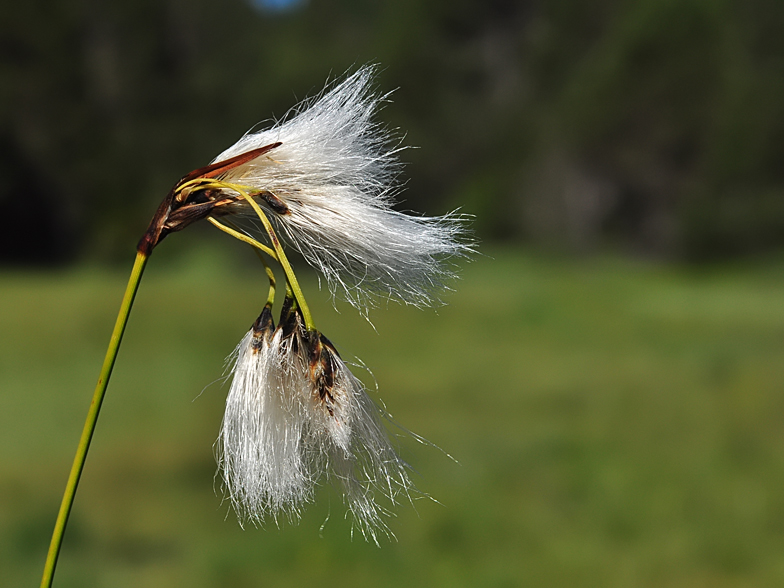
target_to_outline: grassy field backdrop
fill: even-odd
[[[241,529],[215,492],[213,449],[227,387],[219,382],[224,360],[258,313],[264,295],[263,274],[236,250],[208,248],[188,255],[164,245],[152,260],[127,331],[76,501],[55,584],[59,587],[429,586],[527,586],[666,587],[784,586],[784,264],[773,262],[690,271],[613,259],[563,261],[498,248],[466,267],[448,306],[433,312],[391,305],[372,314],[377,333],[348,307],[336,314],[311,280],[306,284],[318,325],[346,356],[358,355],[374,372],[383,400],[397,421],[443,448],[459,461],[457,465],[438,450],[401,437],[401,454],[417,468],[416,485],[439,500],[400,505],[390,525],[398,539],[379,548],[351,536],[339,496],[325,487],[298,526]],[[0,583],[7,586],[36,586],[62,491],[127,276],[81,268],[54,273],[4,272],[0,277]]]

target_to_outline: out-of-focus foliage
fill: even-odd
[[[247,247],[227,241],[226,251],[187,231],[179,237],[192,248],[184,254],[162,246],[148,269],[129,324],[67,530],[55,584],[59,588],[419,587],[719,588],[772,587],[784,585],[784,433],[782,429],[784,365],[784,275],[781,256],[774,263],[713,265],[695,273],[672,266],[598,257],[588,262],[519,254],[515,248],[486,248],[489,255],[467,266],[459,288],[438,315],[394,305],[372,314],[378,334],[356,312],[333,313],[325,296],[309,296],[317,322],[349,360],[358,352],[378,380],[378,396],[369,373],[356,369],[399,422],[451,453],[459,463],[405,435],[395,437],[420,489],[437,500],[402,501],[389,523],[399,540],[376,547],[351,536],[341,497],[324,485],[298,525],[241,530],[217,486],[212,446],[219,430],[228,385],[220,380],[221,362],[249,327],[267,295],[262,270],[246,271],[238,258],[257,261]],[[11,587],[36,586],[63,488],[126,275],[77,268],[56,272],[0,271],[0,536],[0,585]],[[306,292],[315,290],[315,276],[306,273]]]
[[[79,254],[105,258],[128,250],[144,228],[158,201],[182,174],[207,162],[248,128],[272,115],[281,116],[296,100],[319,90],[329,75],[338,75],[354,65],[374,61],[384,66],[379,82],[381,89],[399,88],[383,119],[407,133],[406,143],[422,148],[406,151],[408,187],[404,207],[435,214],[457,205],[475,214],[481,238],[518,238],[578,250],[615,245],[661,255],[705,258],[781,247],[784,236],[784,5],[775,0],[503,1],[311,1],[269,11],[245,0],[145,0],[105,3],[84,0],[30,1],[6,8],[0,29],[0,200],[9,222],[0,238],[1,259],[23,261],[67,259]]]

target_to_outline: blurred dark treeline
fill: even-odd
[[[784,6],[780,0],[671,0],[391,1],[329,0],[305,2],[230,0],[139,0],[120,2],[89,0],[5,2],[0,28],[0,198],[4,215],[0,259],[6,262],[62,262],[84,258],[125,259],[163,196],[180,176],[205,164],[255,123],[285,113],[297,100],[320,90],[327,79],[368,61],[381,64],[380,89],[399,88],[381,118],[406,133],[406,143],[420,148],[405,151],[407,187],[403,207],[436,215],[458,206],[477,216],[476,231],[483,240],[512,239],[581,252],[609,246],[650,255],[700,260],[766,251],[784,245]]]

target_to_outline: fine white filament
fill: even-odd
[[[465,215],[453,213],[438,217],[413,216],[393,210],[397,174],[401,167],[396,155],[401,148],[390,132],[373,119],[386,97],[375,93],[370,85],[376,68],[366,65],[314,98],[303,102],[269,129],[247,134],[213,161],[218,162],[263,146],[281,142],[280,146],[253,160],[230,170],[220,179],[272,193],[288,207],[289,214],[270,214],[284,236],[326,280],[332,294],[339,293],[359,309],[366,309],[377,298],[395,299],[416,306],[439,304],[438,294],[455,275],[450,260],[470,252],[471,246],[465,235]]]
[[[380,418],[382,413],[367,394],[364,386],[335,353],[336,370],[333,391],[334,400],[328,408],[320,399],[309,376],[307,361],[278,329],[272,334],[260,337],[251,329],[234,352],[233,377],[217,447],[218,459],[226,493],[240,519],[259,525],[269,518],[278,523],[283,519],[293,521],[298,520],[303,504],[313,500],[315,488],[320,481],[331,481],[339,487],[356,526],[366,538],[377,543],[377,532],[390,533],[381,516],[389,512],[376,501],[380,495],[393,505],[401,493],[407,496],[412,487],[406,471],[407,467],[394,450]]]
[[[252,329],[241,341],[234,353],[233,380],[227,399],[221,433],[218,442],[218,460],[230,499],[241,520],[259,521],[269,514],[276,520],[280,514],[298,514],[301,503],[310,499],[314,482],[312,469],[303,458],[304,409],[297,395],[289,393],[278,358],[267,337],[257,338]]]

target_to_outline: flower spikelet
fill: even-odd
[[[277,520],[280,515],[295,519],[302,503],[310,498],[313,485],[312,472],[303,458],[301,445],[306,424],[305,412],[300,398],[287,392],[278,361],[279,332],[273,333],[274,327],[269,309],[265,308],[262,314],[237,347],[234,354],[233,380],[226,402],[226,408],[218,445],[218,459],[228,494],[240,520],[258,521],[268,515]]]
[[[390,533],[381,516],[389,513],[376,498],[393,503],[400,494],[407,496],[412,489],[405,464],[398,456],[381,421],[382,413],[369,396],[362,382],[352,374],[331,343],[317,331],[305,331],[300,313],[285,308],[279,326],[273,332],[265,311],[237,348],[233,367],[234,374],[218,446],[219,460],[226,490],[240,519],[260,524],[269,517],[278,522],[282,515],[291,520],[298,517],[303,504],[313,499],[315,486],[320,480],[331,481],[340,489],[356,526],[367,539],[377,542],[377,532]]]
[[[393,298],[419,307],[439,303],[438,295],[454,275],[450,259],[467,254],[472,248],[465,235],[465,217],[457,212],[438,217],[412,216],[393,209],[399,163],[400,142],[373,117],[387,97],[372,90],[373,66],[365,66],[315,97],[302,103],[270,128],[247,134],[213,161],[219,162],[267,145],[281,143],[263,155],[231,169],[222,176],[222,180],[250,187],[257,191],[259,203],[268,208],[284,236],[325,279],[332,293],[341,292],[346,299],[360,309],[372,305],[374,297]]]
[[[376,529],[388,532],[381,516],[388,513],[375,499],[376,492],[394,503],[401,492],[407,496],[412,487],[406,471],[407,465],[400,459],[392,446],[380,418],[381,412],[371,399],[361,381],[353,375],[331,343],[321,334],[311,332],[308,344],[310,362],[307,380],[311,397],[317,400],[314,422],[325,441],[322,447],[327,461],[326,473],[342,488],[345,501],[363,535],[376,542]]]

